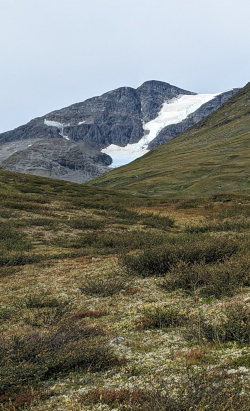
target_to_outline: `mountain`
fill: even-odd
[[[91,182],[92,185],[125,190],[135,193],[162,195],[173,197],[199,197],[219,193],[233,192],[238,193],[247,193],[250,189],[250,183],[249,179],[250,169],[250,82],[248,84],[217,110],[183,133],[169,142],[154,149],[144,156],[125,166],[112,171]]]
[[[28,123],[11,131],[0,134],[0,166],[5,169],[78,182],[87,181],[115,167],[125,164],[146,153],[150,149],[176,136],[218,108],[235,93],[236,89],[224,93],[214,94],[198,94],[158,81],[147,81],[138,88],[122,87],[104,94],[53,112],[41,117],[33,119]]]

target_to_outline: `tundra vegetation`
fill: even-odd
[[[187,410],[249,410],[249,404],[249,271],[250,266],[249,239],[249,196],[242,194],[225,194],[192,200],[153,198],[116,192],[54,180],[0,171],[0,273],[1,291],[0,314],[0,411],[32,410]]]

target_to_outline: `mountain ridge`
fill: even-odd
[[[131,144],[137,144],[142,138],[147,137],[147,131],[145,125],[157,118],[164,104],[173,102],[183,96],[199,96],[199,94],[179,88],[168,83],[152,80],[144,83],[136,89],[129,87],[121,87],[103,94],[52,112],[32,120],[26,124],[7,132],[0,134],[0,166],[9,170],[22,172],[79,182],[85,182],[109,170],[115,162],[107,149],[112,145],[116,145],[119,149]],[[194,116],[192,122],[190,119],[179,128],[178,124],[173,126],[171,135],[166,138],[170,139],[205,115],[216,109],[222,103],[220,99],[215,100],[213,105],[206,103],[200,111],[199,117]],[[62,153],[57,150],[59,139],[63,140],[62,145],[65,149],[65,156],[71,156],[62,164],[61,159]],[[234,94],[235,90],[221,94],[227,99]],[[149,144],[162,144],[162,138],[145,145],[152,148]],[[139,150],[135,155],[140,156],[144,152]],[[74,167],[68,167],[67,164],[74,162]],[[132,161],[130,157],[125,161]],[[164,127],[159,136],[164,132]]]

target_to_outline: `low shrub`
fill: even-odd
[[[164,275],[176,264],[182,261],[189,264],[194,263],[204,262],[204,264],[214,263],[222,261],[237,252],[239,248],[239,244],[233,240],[216,238],[203,238],[195,239],[192,235],[191,237],[187,237],[160,247],[144,247],[139,255],[132,255],[128,254],[121,257],[119,261],[128,273],[140,275],[144,277],[155,275]]]
[[[15,313],[15,310],[13,308],[9,307],[1,307],[0,305],[0,321],[4,321],[9,320],[12,318]]]
[[[148,399],[148,394],[142,390],[123,388],[118,389],[112,388],[98,388],[91,390],[89,390],[87,394],[82,395],[79,399],[80,402],[88,405],[102,403],[114,408],[124,405],[128,407],[134,407],[128,409],[142,409],[140,407],[146,403]]]
[[[186,228],[186,232],[191,233],[204,233],[209,232],[230,231],[234,231],[238,232],[242,229],[246,229],[250,227],[250,221],[245,218],[240,218],[242,219],[228,220],[227,220],[219,222],[215,222],[204,225],[198,226],[191,226]]]
[[[16,254],[5,252],[7,253],[2,253],[2,255],[0,255],[0,267],[9,266],[23,266],[23,265],[36,263],[42,260],[43,260],[44,256],[32,254],[32,255],[24,253],[14,253]]]
[[[36,213],[43,214],[47,212],[48,212],[49,208],[43,204],[43,205],[40,204],[41,202],[39,198],[39,203],[34,202],[22,201],[18,201],[18,199],[14,199],[16,200],[8,200],[3,202],[3,205],[7,208],[18,210],[26,211]],[[25,200],[27,200],[27,197],[25,197]]]
[[[123,290],[128,286],[126,278],[120,275],[111,275],[109,276],[94,276],[86,278],[79,287],[82,293],[93,296],[107,297],[118,293]]]
[[[36,385],[49,378],[56,378],[59,374],[63,374],[77,369],[90,370],[102,370],[119,363],[119,361],[108,346],[107,347],[99,337],[104,333],[99,329],[90,327],[83,323],[75,325],[65,323],[63,326],[56,329],[45,334],[37,333],[31,333],[23,336],[5,337],[1,337],[0,352],[0,376],[1,382],[0,395],[11,392],[20,392],[24,386]]]
[[[219,343],[232,342],[241,343],[239,344],[249,343],[250,339],[249,314],[249,310],[246,305],[239,303],[235,303],[225,307],[221,311],[221,317],[219,320],[214,314],[207,317],[202,314],[198,315],[197,317],[191,318],[190,322],[187,326],[185,334],[188,339],[192,338],[201,342],[210,342],[208,341]]]
[[[101,220],[94,219],[93,216],[85,216],[83,217],[73,218],[68,221],[67,220],[67,225],[74,229],[84,230],[85,229],[97,229],[102,228],[105,224],[105,222]]]
[[[86,311],[81,311],[75,312],[72,316],[73,319],[76,320],[77,320],[88,317],[91,318],[99,318],[103,316],[107,315],[107,311],[97,310],[84,310]]]
[[[44,292],[37,294],[31,294],[22,298],[22,300],[16,303],[16,307],[25,308],[29,309],[25,311],[23,316],[24,322],[35,327],[50,326],[56,324],[68,313],[69,309],[69,305],[68,301],[63,301],[59,300],[54,297],[48,295]]]
[[[62,319],[68,311],[68,308],[66,304],[66,306],[60,305],[62,306],[55,307],[51,307],[39,308],[31,310],[26,313],[23,318],[25,323],[34,327],[41,327],[54,325],[61,321]]]
[[[230,366],[233,367],[243,367],[250,368],[250,354],[244,354],[246,355],[242,355],[237,358],[236,358],[230,362]]]
[[[163,307],[152,307],[145,309],[143,313],[143,317],[135,321],[136,326],[140,329],[149,328],[158,328],[160,329],[165,328],[182,326],[185,322],[187,318],[185,314],[175,307],[169,306]]]
[[[115,221],[119,223],[134,224],[140,220],[140,214],[135,211],[121,208],[119,211],[114,211],[114,213]]]
[[[57,227],[58,223],[55,219],[49,218],[43,217],[45,218],[39,217],[41,218],[36,218],[28,219],[25,220],[25,224],[29,226],[34,226],[43,227],[47,229],[54,229]]]
[[[116,409],[139,411],[164,411],[169,410],[173,411],[206,410],[220,411],[222,410],[239,411],[237,410],[246,411],[249,409],[249,400],[248,393],[240,375],[234,374],[228,374],[226,369],[217,369],[209,373],[205,369],[197,370],[191,368],[187,368],[185,377],[174,382],[173,386],[167,385],[165,381],[155,381],[154,386],[158,387],[149,391],[135,388],[131,389],[122,387],[118,389],[112,388],[98,388],[90,390],[86,394],[82,394],[78,401],[88,406],[94,404],[104,404]]]
[[[248,255],[243,256],[241,255],[237,258],[231,258],[230,260],[216,264],[208,265],[203,262],[199,263],[190,264],[182,261],[171,268],[164,280],[159,283],[161,287],[168,291],[172,291],[180,288],[188,292],[193,293],[195,292],[202,296],[213,296],[218,298],[224,295],[232,296],[240,287],[250,285],[250,261]]]
[[[83,248],[91,250],[91,249],[95,249],[102,250],[106,253],[117,253],[124,252],[124,249],[129,250],[139,249],[140,247],[144,247],[148,244],[157,245],[166,242],[166,237],[163,233],[158,233],[146,232],[137,230],[133,230],[125,232],[113,232],[109,231],[103,232],[87,232],[70,241],[63,239],[57,241],[58,245],[68,248],[74,248],[78,249]]]
[[[27,238],[25,234],[18,231],[12,226],[14,225],[8,222],[4,222],[6,223],[1,223],[0,232],[0,250],[13,251],[27,251],[31,249],[32,248],[32,244],[31,243]]]
[[[29,254],[28,251],[32,250],[32,244],[25,234],[17,230],[13,222],[2,222],[0,228],[0,267],[7,266],[14,266],[23,265],[39,261],[39,256]]]
[[[184,200],[180,201],[178,205],[177,204],[177,209],[184,209],[197,208],[202,204],[202,200],[197,199],[186,199],[188,200]]]
[[[163,230],[165,230],[174,227],[174,219],[168,216],[162,216],[154,214],[146,214],[141,216],[142,218],[142,222],[143,224],[153,228],[157,228]]]
[[[248,394],[245,388],[245,384],[242,380],[241,375],[232,375],[228,374],[227,369],[219,368],[209,372],[204,368],[197,371],[193,368],[187,367],[186,373],[187,373],[186,383],[176,385],[179,385],[179,391],[176,403],[176,410],[210,410],[217,411],[226,410],[235,411],[239,410],[243,411],[247,411]]]
[[[235,204],[230,207],[226,207],[218,210],[218,212],[217,217],[223,219],[223,218],[242,217],[250,217],[250,211],[249,204],[245,203],[245,204],[240,202]]]
[[[174,226],[174,219],[173,219],[168,216],[163,216],[151,213],[141,214],[138,213],[134,211],[125,209],[123,209],[118,212],[115,213],[115,221],[117,222],[129,224],[136,224],[136,223],[145,225],[152,228],[156,228],[164,230]]]
[[[49,392],[45,389],[38,389],[30,387],[28,388],[30,389],[24,388],[18,392],[7,392],[4,394],[0,395],[0,404],[2,405],[1,410],[4,411],[11,411],[24,410],[31,409],[36,406],[43,401],[44,401],[50,397]]]
[[[49,295],[44,291],[37,294],[36,293],[27,295],[23,298],[21,303],[24,307],[29,308],[54,308],[64,306],[65,306],[69,303],[66,301],[61,301],[54,297]]]
[[[15,215],[16,214],[10,211],[10,210],[6,208],[7,209],[0,209],[0,218],[7,219],[11,218],[9,217],[14,217]]]
[[[19,273],[21,268],[19,267],[8,266],[2,265],[2,267],[0,263],[0,278],[3,277],[14,275],[18,273],[18,271]],[[0,256],[0,260],[1,262],[1,258]]]

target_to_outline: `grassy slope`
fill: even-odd
[[[249,178],[250,172],[250,82],[245,87],[217,111],[203,120],[186,132],[167,143],[153,150],[141,158],[127,165],[105,174],[89,183],[96,186],[125,190],[130,192],[154,195],[162,195],[174,198],[182,198],[208,196],[212,194],[229,192],[242,193],[249,192],[250,186]]]
[[[246,400],[249,371],[249,352],[245,343],[239,341],[245,319],[240,317],[240,304],[247,306],[249,288],[240,283],[238,276],[245,268],[247,257],[245,248],[249,235],[249,197],[241,195],[218,196],[208,199],[170,201],[161,199],[141,198],[60,181],[0,171],[0,284],[1,288],[0,321],[1,336],[0,355],[0,409],[5,411],[28,410],[122,410],[145,410],[156,409],[161,410],[220,409],[247,410]],[[207,270],[212,277],[212,290],[196,290],[192,293],[179,289],[171,291],[161,285],[162,280],[154,270],[162,256],[157,254],[158,248],[170,244],[171,250],[184,250],[184,258],[201,248],[215,257],[221,240],[226,242],[226,251],[236,242],[242,250],[227,262],[190,265],[188,271]],[[230,307],[233,311],[232,330],[234,337],[227,337],[229,341],[209,341],[209,336],[187,339],[185,335],[203,315],[208,321],[221,322],[222,311]],[[120,256],[129,253],[135,259],[144,249],[147,267],[154,271],[145,276],[140,264],[138,273],[128,274],[119,261]],[[224,288],[224,274],[227,280],[232,276],[231,289]],[[213,293],[222,291],[218,300]],[[123,359],[120,364],[111,357]],[[178,400],[168,399],[168,393]],[[176,279],[176,267],[173,274]]]

